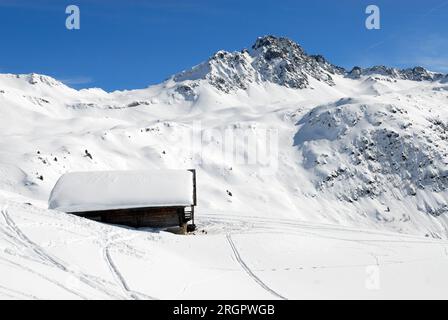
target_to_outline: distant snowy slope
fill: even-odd
[[[417,67],[405,69],[400,69],[383,66],[375,66],[369,68],[363,69],[358,67],[354,67],[348,74],[348,76],[354,78],[358,78],[362,75],[367,76],[387,76],[392,79],[396,79],[416,81],[438,81],[444,78],[444,74],[429,71],[422,67]]]

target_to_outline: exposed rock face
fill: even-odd
[[[448,189],[448,123],[438,115],[429,116],[430,112],[421,110],[413,106],[402,107],[390,104],[374,103],[366,104],[349,100],[315,108],[299,122],[300,128],[295,137],[295,144],[303,153],[306,168],[313,173],[316,187],[321,190],[335,192],[341,199],[351,202],[367,197],[373,198],[391,190],[398,190],[405,196],[415,196],[419,190],[434,192],[441,192]]]
[[[17,77],[26,77],[30,85],[44,84],[48,86],[54,87],[65,86],[59,81],[54,79],[54,78],[48,76],[32,73],[28,75],[20,75]]]
[[[197,85],[193,83],[194,84],[189,85],[185,84],[179,85],[175,90],[178,94],[182,95],[185,100],[189,101],[193,101],[197,99],[197,95],[194,89]]]
[[[354,67],[346,76],[354,79],[358,79],[362,76],[372,76],[377,75],[389,77],[393,79],[409,80],[414,81],[436,81],[441,80],[444,76],[443,74],[431,72],[422,67],[417,67],[405,69],[400,69],[383,66],[376,66],[372,67],[363,69],[359,67]]]
[[[294,42],[286,38],[278,38],[271,36],[257,38],[256,42],[252,47],[251,55],[254,59],[252,65],[259,74],[262,80],[271,82],[291,88],[296,88],[301,89],[309,86],[309,77],[325,82],[329,85],[334,85],[331,75],[345,73],[343,69],[334,66],[327,62],[323,56],[308,56],[302,48]]]
[[[246,90],[250,83],[258,83],[269,82],[290,88],[301,89],[309,87],[309,79],[313,78],[326,83],[330,86],[334,85],[332,75],[345,73],[344,69],[330,64],[322,55],[308,56],[298,44],[286,38],[279,38],[271,36],[259,37],[250,50],[244,50],[240,52],[232,52],[220,51],[215,54],[207,61],[191,69],[174,76],[175,81],[195,80],[204,79],[221,91],[228,93],[238,89]]]
[[[419,81],[437,81],[443,78],[444,74],[431,72],[422,67],[415,67],[413,68],[401,70],[401,73],[402,79],[408,80]]]
[[[237,90],[246,90],[251,83],[273,83],[286,87],[296,89],[302,89],[310,87],[310,79],[315,79],[331,86],[335,85],[333,75],[342,75],[354,79],[358,79],[362,76],[383,76],[395,79],[418,81],[448,81],[447,77],[442,74],[431,72],[421,67],[405,69],[400,69],[383,66],[376,66],[363,69],[355,66],[349,73],[343,68],[331,64],[322,55],[308,55],[301,46],[289,39],[280,37],[264,36],[257,39],[251,49],[245,49],[240,52],[232,52],[220,51],[216,53],[207,61],[191,69],[175,75],[173,79],[178,82],[187,81],[206,80],[220,91],[227,93]]]
[[[219,51],[212,56],[209,60],[187,71],[181,73],[174,76],[174,80],[178,82],[189,80],[195,80],[204,79],[219,90],[228,93],[237,89],[247,89],[248,84],[257,80],[257,76],[256,71],[251,67],[249,55],[245,52],[237,52],[231,53],[224,51]]]
[[[448,83],[448,75],[429,71],[422,67],[400,69],[381,65],[365,68],[356,66],[350,71],[330,63],[323,55],[310,55],[297,43],[287,38],[269,35],[258,38],[250,48],[234,52],[218,51],[206,61],[188,70],[175,74],[171,79],[177,82],[173,94],[178,94],[188,101],[196,101],[199,96],[198,92],[199,80],[204,80],[220,91],[229,94],[238,90],[247,90],[251,84],[259,84],[270,83],[293,89],[303,89],[312,87],[312,80],[317,80],[329,86],[335,86],[335,76],[341,76],[353,79],[358,79],[362,77],[379,78],[390,82],[398,80],[425,81]],[[48,76],[33,73],[22,75],[11,75],[15,77],[25,79],[31,86],[66,87],[64,83]]]

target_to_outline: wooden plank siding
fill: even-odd
[[[77,213],[71,213],[73,214],[101,222],[112,224],[123,225],[138,228],[145,227],[158,228],[162,228],[178,226],[182,226],[190,220],[185,215],[185,207],[154,207],[150,208],[140,208],[124,209],[101,211],[97,211]]]

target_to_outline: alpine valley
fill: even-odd
[[[254,299],[333,298],[448,298],[448,91],[448,76],[418,67],[403,69],[381,66],[348,70],[334,65],[321,55],[308,55],[301,46],[287,38],[263,36],[247,49],[237,52],[219,51],[203,63],[174,75],[162,83],[143,89],[109,92],[96,88],[76,90],[48,76],[35,74],[0,74],[0,274],[0,298],[159,299],[250,298]],[[198,185],[197,232],[182,237],[159,230],[138,230],[102,224],[47,209],[49,194],[61,174],[73,171],[196,168]],[[233,133],[230,149],[225,131]]]

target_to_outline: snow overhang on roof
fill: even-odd
[[[59,179],[50,195],[49,204],[49,209],[72,213],[134,208],[159,207],[189,206],[194,204],[193,189],[193,172],[186,170],[146,170],[144,171],[109,171],[87,172],[77,172],[65,174]]]

